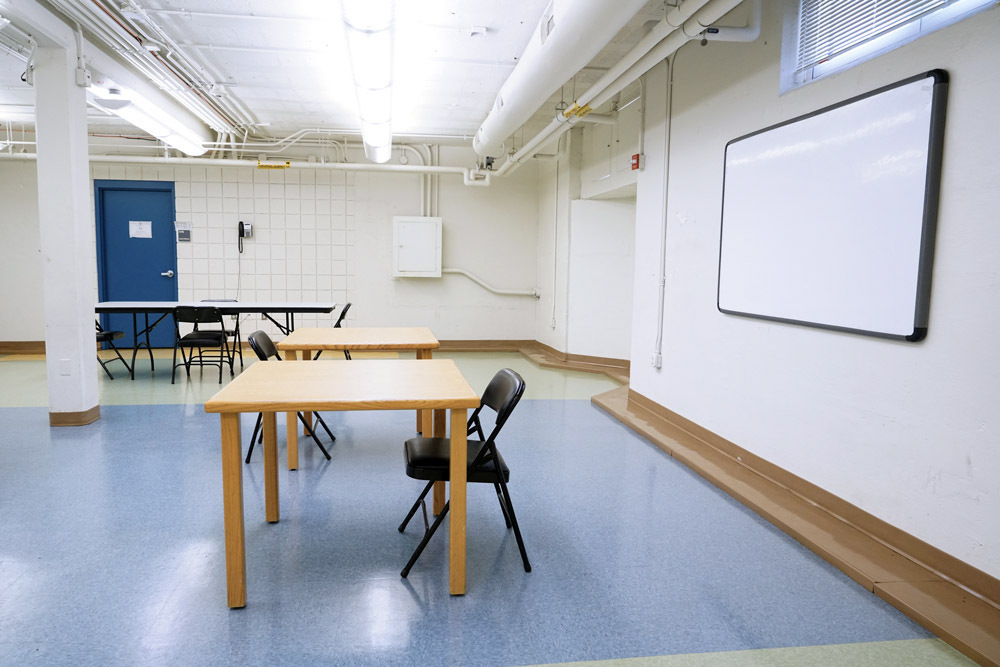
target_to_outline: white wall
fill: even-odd
[[[647,168],[639,175],[638,186],[631,388],[749,450],[996,577],[1000,575],[1000,494],[996,493],[1000,470],[1000,346],[995,342],[1000,325],[1000,274],[997,269],[1000,198],[1000,140],[993,111],[1000,103],[1000,9],[992,9],[841,74],[777,96],[781,26],[775,5],[767,4],[763,36],[755,44],[688,44],[676,55],[669,196],[664,205],[665,66],[650,73],[647,113]],[[727,140],[933,68],[945,68],[951,75],[943,174],[928,338],[918,345],[720,314],[715,301],[721,204],[723,152]],[[649,363],[655,337],[660,224],[665,204],[668,227],[663,368],[656,371]]]
[[[635,203],[627,200],[601,201],[573,200],[570,209],[568,321],[568,353],[622,359],[630,359],[632,295],[634,251]]]
[[[616,114],[616,124],[582,124],[582,139],[583,149],[580,178],[581,196],[590,199],[609,195],[614,196],[623,189],[636,184],[637,171],[631,169],[631,156],[639,151],[639,131],[642,101],[637,99],[640,91],[638,82],[626,87],[621,96],[619,104],[625,107]]]
[[[393,215],[420,215],[419,176],[369,173],[357,173],[358,221],[355,233],[355,270],[349,292],[356,303],[358,323],[389,326],[428,325],[440,339],[496,340],[533,338],[536,300],[532,297],[495,295],[462,275],[444,275],[440,278],[392,278]],[[537,180],[533,163],[504,178],[494,178],[490,187],[464,186],[460,176],[440,176],[440,215],[443,221],[442,246],[442,267],[464,269],[496,288],[506,290],[533,290],[536,286],[535,256]],[[469,167],[474,161],[471,149],[441,147],[441,162]]]
[[[92,163],[92,179],[175,181],[177,219],[193,223],[192,243],[178,243],[178,294],[180,299],[237,298],[242,301],[317,301],[354,302],[347,321],[352,326],[426,324],[442,339],[533,338],[535,299],[493,295],[461,275],[437,279],[392,281],[392,215],[420,214],[420,176],[400,174],[373,174],[302,168],[260,170],[255,167],[220,167]],[[490,188],[469,188],[459,176],[440,176],[440,212],[444,219],[444,265],[466,269],[499,288],[529,290],[535,287],[535,239],[536,190],[534,165],[528,165],[509,178],[495,180]],[[17,290],[4,290],[0,340],[42,340],[44,336],[38,244],[37,194],[34,161],[0,162],[0,226],[9,238],[0,247],[4,284],[18,284]],[[472,150],[444,148],[442,161],[462,166],[472,165]],[[236,250],[236,225],[241,220],[254,223],[254,237],[245,241],[242,256]],[[340,309],[329,315],[297,315],[297,326],[331,325]],[[242,320],[245,332],[260,328],[276,334],[273,325],[254,314]]]
[[[0,341],[40,341],[44,339],[41,259],[37,194],[37,176],[34,162],[0,162],[0,286]]]

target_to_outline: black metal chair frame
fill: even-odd
[[[344,320],[346,315],[352,304],[349,301],[344,307],[339,316],[333,328],[342,328],[342,323]],[[343,350],[344,355],[346,360],[351,360],[350,350]],[[313,358],[313,360],[318,360],[324,350],[319,350]]]
[[[219,366],[219,381],[221,385],[223,367],[228,364],[231,375],[235,374],[233,360],[221,315],[217,308],[208,306],[200,307],[179,306],[174,309],[175,341],[173,354],[172,383],[175,383],[176,368],[183,365],[190,379],[190,367],[194,364],[201,366]],[[180,332],[180,326],[182,322],[195,325],[193,331],[183,336]],[[199,329],[198,324],[219,323],[220,329]],[[177,362],[178,348],[181,352],[182,362]],[[189,348],[191,352],[190,357],[184,353],[185,348]],[[218,338],[216,344],[209,344],[212,338]],[[217,350],[218,354],[212,354],[211,350]],[[216,337],[209,334],[219,334]],[[194,353],[196,347],[198,352]]]
[[[129,363],[125,360],[116,346],[114,345],[113,340],[124,337],[124,332],[120,331],[105,331],[101,326],[99,322],[95,320],[96,330],[96,343],[104,343],[110,346],[131,376],[133,371]],[[115,379],[113,375],[108,368],[106,363],[98,354],[97,359],[105,372],[111,380]],[[115,359],[109,359],[112,363]]]
[[[238,356],[242,370],[244,367],[244,362],[242,354],[242,349],[240,325],[239,314],[235,315],[235,325],[233,329],[227,329],[223,323],[223,330],[229,338],[234,338],[234,343],[231,352],[231,361],[235,363],[235,357]],[[214,302],[225,303],[238,303],[237,299],[203,299],[201,303],[210,303]]]
[[[264,331],[256,331],[248,336],[248,342],[260,361],[269,361],[272,356],[277,362],[282,360],[269,336]],[[262,443],[263,439],[262,425],[263,413],[258,413],[249,448],[244,463],[249,464],[255,446],[258,442]],[[306,433],[312,438],[327,460],[331,460],[331,456],[305,419],[300,411],[297,416],[305,428]],[[333,443],[337,440],[319,413],[313,412],[317,422],[326,431]]]
[[[493,484],[508,529],[513,529],[525,571],[530,572],[531,568],[516,518],[507,485],[509,470],[496,448],[495,439],[523,394],[525,387],[523,379],[511,369],[503,369],[494,376],[483,395],[480,405],[470,417],[467,426],[467,435],[477,435],[481,441],[469,441],[470,457],[468,482],[484,482]],[[414,470],[407,464],[407,474],[413,478],[429,480],[397,530],[402,533],[418,508],[423,508],[425,531],[423,538],[401,572],[401,576],[405,579],[448,512],[451,501],[446,503],[432,524],[428,527],[425,498],[436,482],[449,481],[448,469],[431,468]],[[489,437],[485,439],[479,415],[485,405],[497,411],[496,423]],[[415,438],[406,442],[408,448],[433,439]],[[513,383],[502,395],[497,396],[498,386]],[[472,458],[472,447],[478,447],[478,453]],[[418,477],[413,474],[422,472],[426,473]]]

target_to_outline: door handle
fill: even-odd
[[[173,270],[169,270],[165,272],[163,272],[162,271],[160,275],[164,277],[173,278],[175,274]]]

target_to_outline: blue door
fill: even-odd
[[[97,180],[95,184],[95,201],[99,296],[100,301],[177,301],[177,273],[174,198],[173,182]],[[131,347],[133,343],[132,315],[126,314],[106,314],[101,316],[102,326],[106,329],[124,331],[127,337],[115,343],[121,347]],[[152,347],[173,347],[174,333],[172,317],[168,316],[149,334]],[[151,323],[161,316],[150,314]],[[143,327],[143,317],[139,314],[139,328]]]

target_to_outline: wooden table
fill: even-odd
[[[433,350],[441,345],[428,327],[376,327],[342,328],[327,327],[323,328],[300,328],[289,334],[277,347],[285,356],[286,360],[295,360],[298,356],[305,360],[312,360],[314,351],[394,350],[415,350],[417,359],[431,359]],[[288,444],[287,457],[289,470],[297,469],[298,462],[297,423],[293,422],[288,427]],[[430,434],[433,430],[431,409],[417,412],[417,432]],[[306,413],[305,418],[311,427],[312,422],[311,415]],[[435,496],[435,509],[439,510],[439,497]]]
[[[242,608],[246,602],[246,573],[242,478],[243,468],[239,414],[245,412],[263,412],[265,503],[265,513],[267,522],[279,521],[276,412],[287,412],[288,423],[295,424],[298,411],[427,409],[435,411],[435,436],[443,438],[446,410],[451,412],[449,591],[452,595],[465,593],[465,558],[467,447],[466,425],[468,409],[478,407],[479,399],[452,360],[354,360],[349,363],[315,364],[272,362],[255,363],[205,403],[206,413],[220,413],[221,429],[224,514],[228,605]]]

